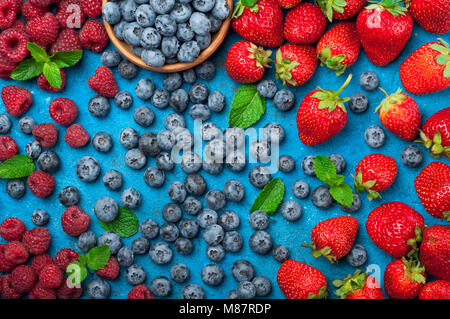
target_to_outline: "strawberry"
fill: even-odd
[[[424,285],[421,289],[419,295],[419,299],[450,299],[450,281],[442,280],[435,280],[437,281],[430,282]]]
[[[445,219],[450,222],[450,166],[441,162],[432,162],[424,168],[415,179],[414,184],[416,192],[426,211],[431,215],[437,218]]]
[[[9,85],[3,87],[1,91],[1,98],[5,107],[6,111],[12,116],[16,117],[20,116],[26,112],[31,104],[33,99],[31,92],[24,88],[17,86],[13,85]]]
[[[311,236],[311,246],[303,245],[305,247],[310,247],[313,249],[312,254],[315,258],[322,256],[326,258],[330,263],[334,263],[346,255],[351,249],[358,230],[358,223],[357,219],[351,216],[339,216],[341,217],[336,217],[325,220],[319,223],[312,229]]]
[[[379,192],[385,191],[387,189],[391,186],[395,179],[397,174],[397,167],[394,158],[381,154],[371,154],[364,157],[358,164],[355,170],[355,176],[353,176],[355,180],[354,187],[357,193],[364,191],[367,191],[367,196],[369,200],[371,200],[380,196]]]
[[[55,16],[59,23],[60,28],[64,29],[65,28],[79,28],[83,25],[86,20],[87,16],[85,12],[81,9],[81,5],[79,0],[63,0],[58,2],[57,10]]]
[[[101,15],[102,13],[102,0],[80,0],[81,6],[83,11],[90,17],[96,17]]]
[[[277,273],[277,282],[281,290],[287,299],[322,299],[328,296],[327,287],[327,282],[326,278],[321,271],[304,263],[293,260],[286,260],[281,265]]]
[[[427,148],[431,150],[431,155],[434,157],[438,157],[442,155],[450,159],[450,106],[437,112],[428,118],[425,122],[420,132],[420,136],[423,141],[415,141],[423,145]]]
[[[391,261],[386,267],[384,274],[384,287],[387,295],[394,299],[412,299],[418,296],[421,288],[425,285],[426,277],[425,268],[418,262],[414,260],[407,260],[405,257]]]
[[[317,67],[317,56],[314,47],[309,45],[303,45],[287,44],[280,47],[275,56],[276,66],[276,77],[282,79],[283,85],[287,84],[290,86],[298,86],[303,84],[311,78]]]
[[[410,141],[414,140],[419,133],[421,122],[421,115],[416,102],[409,96],[401,92],[400,88],[393,94],[389,95],[381,88],[379,88],[386,96],[375,110],[375,112],[379,112],[379,117],[382,124],[393,134],[405,140]]]
[[[342,280],[334,280],[333,284],[337,289],[335,293],[336,295],[341,297],[341,299],[385,299],[383,292],[375,278],[371,276],[367,273],[361,273],[361,270],[357,269],[354,274],[350,274]]]
[[[58,36],[59,26],[58,22],[55,17],[52,13],[49,12],[40,17],[35,18],[27,23],[27,32],[29,35],[31,41],[36,43],[41,46],[44,47],[51,44],[55,42]]]
[[[48,7],[43,7],[34,5],[30,0],[26,0],[23,5],[22,10],[22,14],[25,21],[30,21],[34,19],[34,18],[41,17],[46,13],[49,11]]]
[[[233,20],[232,25],[233,29],[243,38],[256,44],[272,48],[281,46],[284,40],[283,35],[283,12],[276,0],[239,0],[236,4],[232,17]]]
[[[299,137],[302,143],[309,146],[320,144],[325,142],[340,132],[345,126],[347,122],[347,112],[343,103],[349,98],[341,98],[337,95],[347,86],[350,81],[352,76],[350,75],[338,91],[326,90],[319,88],[307,94],[302,101],[299,107],[296,118]]]
[[[415,21],[420,25],[428,32],[436,34],[444,34],[450,32],[450,1],[448,0],[434,1],[436,0],[404,0],[405,5],[409,5],[408,10]]]
[[[357,19],[357,29],[362,46],[369,60],[374,64],[378,66],[383,66],[388,64],[394,60],[400,53],[403,49],[412,32],[413,22],[411,17],[406,8],[401,6],[397,2],[390,0],[383,0],[380,3],[376,2],[370,4],[359,13]]]
[[[302,0],[278,0],[279,5],[285,9],[290,9],[298,5]]]
[[[358,14],[367,2],[367,0],[318,0],[317,3],[327,17],[330,22],[334,19],[343,20],[351,18]]]
[[[425,94],[444,90],[450,86],[450,51],[448,43],[439,38],[438,42],[433,42],[427,43],[421,46],[413,52],[405,60],[400,66],[399,73],[403,87],[409,92],[416,94]]]
[[[320,38],[316,49],[321,65],[324,65],[336,72],[336,76],[342,74],[346,69],[348,67],[354,64],[358,57],[360,52],[360,43],[358,34],[356,30],[356,26],[354,22],[346,21],[347,22],[342,22],[335,25]]]
[[[326,26],[326,18],[318,6],[307,2],[304,2],[288,12],[286,16],[284,27],[284,37],[290,42],[300,45],[313,44],[311,43],[317,42],[325,30]]]
[[[78,34],[75,30],[71,29],[65,29],[60,32],[56,41],[51,47],[50,50],[50,54],[52,54],[58,51],[63,51],[82,50],[82,45],[79,37]]]
[[[230,78],[235,81],[242,83],[253,83],[259,81],[263,76],[265,71],[265,67],[269,67],[271,51],[265,51],[262,47],[258,47],[253,43],[246,41],[237,41],[229,50],[227,54],[225,63],[227,72]]]
[[[417,252],[417,245],[422,239],[422,230],[424,226],[424,219],[422,215],[407,205],[401,202],[390,202],[381,205],[373,210],[369,215],[366,222],[366,229],[369,236],[378,247],[393,257],[398,258],[408,255],[410,256]]]
[[[112,98],[118,93],[118,86],[113,74],[111,70],[104,66],[99,66],[96,70],[94,75],[88,79],[87,83],[89,87],[97,93],[105,97]]]
[[[450,280],[450,225],[433,225],[426,229],[423,235],[423,240],[420,246],[420,261],[425,268],[427,273],[440,279]]]

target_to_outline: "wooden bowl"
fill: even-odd
[[[113,27],[105,21],[103,20],[106,31],[114,46],[131,62],[143,68],[153,71],[167,73],[178,72],[192,68],[203,62],[211,56],[219,47],[224,40],[226,36],[231,23],[231,14],[233,11],[233,0],[227,0],[230,7],[230,15],[223,22],[221,28],[212,36],[211,43],[208,47],[201,51],[199,57],[194,61],[190,63],[183,63],[181,62],[173,64],[167,64],[161,67],[153,67],[145,64],[143,60],[132,52],[130,45],[118,39],[114,33]],[[103,5],[104,5],[110,0],[103,0]]]

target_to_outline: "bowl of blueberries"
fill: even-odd
[[[154,71],[167,73],[187,70],[201,63],[211,56],[218,48],[225,38],[231,22],[231,14],[234,0],[103,0],[103,12],[102,16],[107,33],[113,44],[127,59],[140,67]]]

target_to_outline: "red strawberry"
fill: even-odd
[[[62,81],[61,86],[60,88],[56,88],[50,85],[44,74],[42,73],[38,76],[37,81],[38,87],[42,90],[50,92],[57,92],[62,90],[63,89],[64,89],[66,82],[66,75],[64,69],[61,68],[60,71]]]
[[[338,0],[318,0],[317,3],[321,8],[323,12],[327,17],[330,22],[334,19],[343,20],[351,18],[358,14],[367,2],[367,0],[346,0],[342,1]]]
[[[304,45],[286,44],[279,48],[275,55],[276,65],[276,77],[281,79],[283,82],[283,87],[286,83],[290,86],[298,86],[303,84],[311,78],[315,71],[317,66],[317,57],[314,46],[308,45]]]
[[[385,191],[387,189],[391,186],[395,179],[397,174],[397,167],[394,158],[381,154],[371,154],[364,157],[358,164],[355,171],[355,180],[354,187],[357,192],[367,191],[367,196],[369,200],[380,197],[379,192]]]
[[[284,8],[286,9],[290,9],[298,5],[302,0],[278,0],[279,5]]]
[[[380,3],[371,3],[357,15],[357,29],[362,46],[369,60],[374,64],[378,66],[383,66],[388,64],[394,60],[400,53],[403,49],[411,35],[413,24],[412,19],[406,8],[402,7],[398,3],[391,0],[384,0]]]
[[[76,28],[81,28],[85,21],[87,17],[86,13],[82,10],[81,5],[79,0],[63,0],[58,2],[58,8],[55,14],[55,16],[59,23],[60,28],[69,28],[73,29]]]
[[[425,268],[418,262],[414,260],[408,260],[404,258],[392,261],[387,265],[384,274],[384,287],[387,295],[392,298],[397,299],[412,299],[418,296],[421,288],[425,285],[426,277]]]
[[[103,51],[107,44],[109,39],[103,24],[98,21],[94,19],[91,19],[86,22],[80,32],[80,39],[83,46],[87,49],[92,51],[96,53]]]
[[[404,256],[414,254],[417,250],[417,243],[421,241],[422,237],[422,230],[424,226],[424,219],[422,215],[407,205],[401,202],[390,202],[381,205],[373,210],[369,215],[366,222],[366,229],[369,236],[378,247],[390,255],[396,258],[400,258]]]
[[[416,192],[426,211],[431,215],[437,218],[445,219],[450,222],[450,166],[441,162],[432,162],[424,168],[416,178],[415,177],[414,185]]]
[[[393,134],[405,140],[410,141],[414,140],[419,133],[421,122],[421,115],[416,102],[409,96],[401,92],[400,87],[394,94],[388,95],[381,87],[380,90],[387,96],[379,105],[374,112],[379,112],[379,117],[382,124]]]
[[[22,31],[15,29],[11,28],[6,30],[0,34],[0,54],[10,61],[16,63],[20,62],[25,59],[29,52],[27,48],[28,37],[26,33]]]
[[[450,280],[450,225],[433,225],[426,229],[423,235],[423,240],[420,246],[420,261],[425,268],[427,273],[440,279]]]
[[[290,42],[300,45],[311,44],[319,40],[319,39],[325,30],[326,26],[326,20],[325,16],[317,5],[306,2],[299,5],[287,13],[284,26],[284,37]]]
[[[0,29],[5,30],[10,27],[12,26],[16,19],[18,12],[18,8],[17,1],[15,0],[2,0],[0,3]]]
[[[413,52],[405,60],[400,66],[399,73],[403,87],[409,92],[416,94],[425,94],[444,90],[450,86],[450,61],[449,57],[450,53],[449,44],[439,38],[439,42],[433,42],[427,43],[421,46]]]
[[[283,12],[276,0],[251,0],[243,1],[241,0],[236,3],[235,9],[232,16],[233,20],[232,25],[233,29],[241,36],[245,39],[259,45],[273,48],[281,46],[283,42]]]
[[[442,155],[450,159],[450,106],[437,112],[428,118],[424,124],[420,132],[420,136],[422,140],[417,142],[424,145],[427,148],[431,150],[431,155],[434,157],[438,157]]]
[[[80,0],[81,6],[83,11],[90,17],[96,17],[101,15],[102,13],[102,0]]]
[[[65,29],[60,32],[56,41],[51,47],[50,52],[50,54],[52,54],[59,51],[63,51],[82,50],[82,46],[81,41],[76,31],[72,29]]]
[[[450,299],[450,281],[442,280],[435,280],[437,281],[430,282],[424,285],[421,289],[419,295],[419,299]]]
[[[242,83],[253,83],[259,81],[263,76],[265,71],[265,67],[269,67],[271,51],[265,51],[262,47],[258,47],[252,43],[247,41],[237,41],[229,50],[227,54],[225,63],[227,72],[230,78],[235,81]]]
[[[98,276],[107,280],[115,280],[119,275],[120,271],[120,267],[117,260],[114,256],[110,256],[110,258],[107,264],[101,269],[96,271],[96,273]]]
[[[299,137],[302,143],[309,146],[321,144],[325,142],[340,132],[345,126],[347,122],[347,112],[343,103],[349,98],[341,98],[337,95],[347,86],[351,79],[351,74],[340,89],[336,91],[328,90],[324,90],[319,88],[307,94],[302,101],[299,107],[296,118]]]
[[[104,66],[99,66],[92,77],[88,79],[87,83],[89,87],[97,93],[105,97],[112,98],[118,93],[118,86],[113,74],[111,70]]]
[[[293,260],[286,260],[281,265],[277,273],[277,282],[281,290],[287,299],[322,299],[328,296],[327,287],[327,282],[326,278],[321,271],[304,263]]]
[[[22,14],[25,21],[30,21],[34,19],[34,18],[41,17],[46,13],[49,11],[47,7],[35,6],[30,0],[26,0],[23,5],[22,10]]]
[[[44,47],[51,44],[55,42],[58,36],[59,27],[58,22],[53,14],[48,12],[41,17],[35,18],[27,23],[27,32],[29,35],[31,41],[36,43],[41,46]]]
[[[351,249],[358,230],[358,223],[357,219],[351,216],[341,216],[325,220],[319,223],[312,229],[311,236],[311,248],[313,249],[312,254],[315,257],[324,256],[330,263],[334,263],[346,255]],[[304,245],[305,247],[309,247],[308,245]]]
[[[362,274],[358,268],[354,274],[350,274],[342,280],[334,280],[333,285],[338,288],[335,293],[336,295],[341,297],[341,299],[385,299],[383,292],[379,284],[374,277],[370,276],[367,272]]]
[[[360,52],[360,43],[358,34],[356,30],[356,26],[354,22],[347,21],[339,23],[334,26],[321,37],[317,45],[316,49],[321,65],[324,65],[336,72],[336,76],[342,74],[346,69],[348,67],[354,64],[358,57]]]
[[[12,116],[16,117],[20,116],[26,112],[29,108],[33,100],[31,92],[24,88],[17,86],[13,85],[3,86],[1,93],[1,98],[5,107],[6,111]]]
[[[408,5],[408,10],[415,21],[420,25],[428,32],[438,34],[444,34],[450,31],[450,0],[442,0],[438,1],[432,0],[404,0],[404,3]]]

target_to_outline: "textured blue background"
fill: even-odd
[[[101,177],[92,184],[83,183],[76,177],[75,166],[80,157],[90,155],[98,159],[103,173],[110,169],[117,169],[124,174],[124,188],[133,187],[139,190],[143,196],[142,206],[135,212],[141,222],[150,217],[163,224],[160,210],[169,200],[167,189],[171,182],[184,179],[185,173],[178,167],[168,174],[165,186],[159,190],[151,189],[144,183],[143,174],[145,169],[134,171],[126,166],[123,159],[126,150],[118,143],[118,135],[122,128],[130,126],[142,134],[147,131],[158,132],[163,129],[164,116],[172,112],[170,108],[163,110],[156,109],[148,103],[135,98],[133,107],[126,111],[117,108],[111,99],[112,106],[110,114],[105,119],[97,119],[90,115],[87,107],[89,99],[96,94],[87,86],[86,81],[100,64],[100,55],[86,51],[81,63],[67,71],[67,86],[62,92],[54,94],[41,91],[33,80],[22,83],[0,80],[0,87],[10,84],[22,85],[33,92],[34,102],[26,115],[32,117],[39,123],[52,122],[48,112],[49,102],[58,97],[67,97],[73,99],[79,107],[79,116],[76,122],[82,124],[91,136],[100,131],[108,132],[113,136],[114,146],[109,154],[96,152],[90,144],[82,149],[72,149],[63,142],[65,128],[59,126],[59,142],[54,148],[62,159],[62,167],[55,175],[57,188],[48,199],[37,199],[29,190],[21,200],[14,200],[5,194],[6,181],[0,181],[0,221],[11,215],[23,219],[29,228],[33,227],[31,216],[34,209],[43,208],[49,212],[51,220],[48,226],[53,238],[50,254],[54,255],[60,248],[67,247],[76,249],[76,239],[65,234],[61,228],[60,217],[65,208],[58,202],[58,193],[64,186],[75,185],[81,192],[81,207],[92,216],[90,228],[99,236],[103,231],[92,212],[96,199],[102,196],[111,196],[119,201],[120,192],[111,192],[101,183]],[[299,141],[295,122],[297,106],[305,95],[319,85],[323,88],[336,89],[342,84],[349,73],[353,73],[353,80],[340,96],[348,96],[360,90],[358,79],[361,73],[368,70],[376,72],[380,78],[380,84],[389,94],[401,86],[398,74],[399,65],[407,56],[422,44],[435,40],[436,36],[427,33],[415,24],[412,35],[401,55],[387,67],[376,67],[370,63],[362,51],[356,64],[339,77],[325,68],[319,66],[313,77],[303,86],[293,89],[296,97],[296,107],[286,113],[280,113],[273,106],[272,101],[268,101],[266,113],[255,126],[259,128],[272,121],[281,123],[286,131],[286,139],[280,147],[280,153],[293,156],[297,164],[296,170],[291,174],[278,173],[273,176],[282,178],[286,185],[285,200],[294,198],[290,187],[298,179],[305,179],[313,189],[321,184],[319,180],[304,175],[300,167],[301,160],[308,154],[329,154],[335,152],[342,154],[347,161],[346,182],[352,184],[351,176],[357,164],[365,155],[377,152],[392,156],[397,160],[398,175],[392,187],[382,195],[383,199],[370,202],[364,196],[362,209],[353,215],[359,220],[359,231],[355,242],[367,247],[369,258],[367,264],[377,264],[381,270],[381,282],[384,268],[392,259],[372,243],[365,230],[365,221],[370,211],[382,203],[401,200],[423,214],[427,225],[442,223],[425,212],[414,190],[413,181],[422,168],[432,160],[424,149],[425,159],[421,167],[413,169],[402,165],[400,158],[401,151],[408,143],[387,132],[387,142],[382,148],[375,150],[368,147],[363,136],[365,128],[373,124],[380,124],[378,117],[373,111],[384,95],[379,91],[369,92],[370,110],[360,115],[349,112],[348,123],[343,131],[325,144],[313,147],[306,147]],[[225,209],[235,210],[241,218],[240,232],[244,240],[244,248],[238,253],[227,253],[225,259],[219,264],[225,269],[226,279],[219,287],[207,287],[201,282],[200,273],[202,267],[210,262],[205,255],[206,246],[201,237],[194,239],[194,253],[188,257],[175,254],[170,264],[163,266],[155,265],[147,255],[136,257],[135,262],[144,266],[147,272],[147,285],[155,277],[161,275],[169,277],[168,269],[176,262],[184,262],[192,272],[188,283],[197,283],[205,286],[207,298],[224,298],[237,284],[231,275],[231,266],[236,259],[244,258],[250,260],[255,266],[256,274],[270,277],[274,288],[268,298],[284,298],[276,283],[276,273],[280,264],[273,259],[271,255],[261,256],[252,253],[247,243],[252,231],[248,223],[249,209],[259,191],[248,182],[248,172],[255,164],[249,164],[244,172],[237,174],[225,169],[221,175],[215,176],[202,172],[208,183],[208,189],[221,188],[227,179],[234,178],[240,180],[245,186],[246,195],[242,203],[228,203]],[[332,280],[343,277],[355,270],[344,261],[331,265],[324,258],[314,259],[309,250],[299,245],[309,242],[311,228],[320,221],[344,214],[336,204],[330,210],[320,210],[314,207],[309,199],[299,200],[303,208],[303,216],[296,223],[286,222],[278,211],[271,219],[269,230],[275,243],[286,245],[290,250],[292,259],[305,262],[321,270],[329,281],[330,295],[334,298]],[[234,93],[240,85],[231,81],[227,76],[224,61],[227,49],[240,38],[230,28],[230,35],[212,58],[218,67],[215,79],[207,84],[211,90],[218,89],[226,95],[227,108],[219,114],[213,114],[211,120],[224,130],[227,126],[227,116]],[[424,96],[414,96],[424,119],[448,105],[448,90]],[[120,89],[129,91],[134,95],[135,84],[143,77],[151,78],[160,89],[164,75],[141,69],[136,78],[130,81],[121,78],[114,69]],[[147,104],[155,111],[156,119],[150,128],[144,129],[133,121],[133,109]],[[123,268],[120,277],[112,283],[111,298],[126,298],[131,286],[126,283]],[[32,137],[22,134],[18,129],[18,119],[14,118],[11,135],[18,143],[21,154]],[[172,298],[179,298],[183,284],[173,283]],[[189,128],[193,129],[193,123],[186,110],[185,115]],[[129,245],[139,234],[125,240],[124,244]],[[274,78],[273,70],[268,70],[265,78]],[[147,166],[155,165],[155,159],[149,159]],[[0,104],[0,112],[5,113],[4,106]]]

